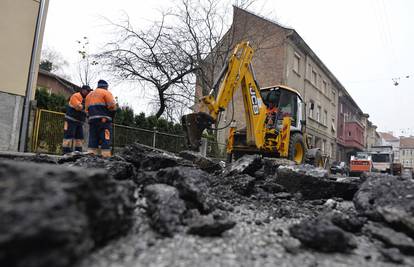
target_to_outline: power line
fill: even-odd
[[[406,74],[408,75],[401,75],[397,77],[381,78],[374,79],[360,80],[348,81],[344,81],[344,83],[365,83],[374,82],[385,81],[389,81],[393,83],[393,85],[398,86],[401,81],[402,80],[406,79],[410,79],[414,77],[414,75],[410,74]],[[397,83],[399,84],[396,84]]]
[[[373,9],[375,17],[377,22],[379,33],[380,40],[382,44],[384,49],[389,52],[387,59],[388,63],[387,65],[391,73],[395,72],[393,69],[395,58],[395,51],[393,47],[390,26],[389,28],[388,17],[386,11],[385,5],[383,1],[373,0]]]

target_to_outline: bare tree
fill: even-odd
[[[69,77],[65,72],[65,68],[69,65],[67,61],[59,52],[54,49],[50,47],[44,47],[46,48],[42,49],[41,54],[40,67],[45,70],[49,71],[58,75],[66,79],[70,78]]]
[[[79,47],[78,49],[79,59],[77,69],[77,75],[80,82],[84,85],[90,85],[90,83],[96,79],[97,74],[96,69],[97,64],[98,66],[98,62],[94,59],[94,55],[91,55],[89,51],[89,41],[88,37],[84,36],[79,40],[76,41]]]
[[[117,33],[116,39],[106,45],[105,51],[99,54],[99,61],[113,74],[120,79],[139,82],[142,88],[153,90],[155,96],[152,102],[157,109],[156,117],[163,115],[170,119],[176,118],[194,104],[194,100],[196,81],[204,88],[211,88],[214,76],[228,57],[234,43],[229,28],[229,24],[226,20],[229,8],[219,0],[180,0],[180,4],[173,9],[162,13],[161,19],[145,29],[135,29],[127,16],[123,22],[117,23],[109,21]],[[240,4],[247,6],[254,1],[245,0]]]

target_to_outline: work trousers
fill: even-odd
[[[99,147],[103,157],[107,157],[111,156],[111,151],[112,129],[112,125],[111,121],[110,121],[105,118],[100,119],[94,119],[89,121],[89,133],[88,152],[95,154],[97,154]]]
[[[74,146],[75,147],[75,151],[77,151],[81,152],[82,150],[82,146],[84,137],[83,128],[83,123],[78,121],[74,121],[69,119],[65,119],[64,126],[64,135],[62,147],[63,153],[64,154],[72,152],[72,147]]]

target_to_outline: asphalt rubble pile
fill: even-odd
[[[0,266],[195,266],[251,266],[274,265],[293,266],[338,266],[351,265],[374,266],[414,265],[414,180],[407,178],[369,173],[359,177],[333,177],[326,170],[307,165],[296,165],[287,159],[274,159],[248,154],[230,164],[204,157],[195,152],[183,151],[177,155],[135,143],[127,147],[108,160],[83,153],[75,153],[58,158],[39,155],[11,160],[0,160]]]

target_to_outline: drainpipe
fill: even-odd
[[[39,9],[36,25],[33,46],[31,55],[31,59],[29,73],[28,81],[26,89],[26,94],[24,102],[22,122],[21,122],[19,142],[19,152],[25,152],[28,130],[29,119],[30,105],[31,97],[33,93],[33,85],[35,78],[36,72],[35,74],[36,66],[36,56],[39,46],[41,31],[42,24],[45,17],[45,4],[46,0],[40,0]]]

